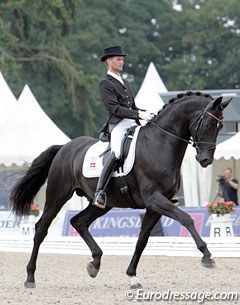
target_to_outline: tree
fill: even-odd
[[[238,44],[240,33],[239,14],[240,4],[238,0],[228,1],[220,0],[216,2],[215,0],[201,1],[186,1],[180,1],[184,9],[179,13],[184,24],[185,32],[181,39],[181,49],[166,67],[167,81],[170,89],[176,90],[189,88],[196,89],[239,88],[238,72],[239,54],[239,49]]]
[[[41,97],[41,104],[47,111],[52,118],[61,126],[64,117],[65,126],[65,130],[71,137],[73,129],[71,129],[72,120],[75,119],[79,124],[79,128],[87,134],[94,130],[95,125],[93,119],[94,115],[92,109],[89,105],[94,102],[89,86],[95,77],[84,74],[82,66],[74,62],[68,45],[70,28],[75,12],[75,6],[81,4],[80,0],[64,1],[60,0],[48,1],[34,1],[22,0],[8,3],[3,6],[5,14],[1,15],[2,26],[5,30],[2,35],[8,39],[2,48],[2,52],[8,60],[7,64],[3,66],[3,71],[9,68],[9,62],[13,63],[14,68],[20,66],[14,72],[12,78],[16,80],[13,86],[18,93],[23,86],[22,80],[30,85],[36,95]]]
[[[98,85],[99,81],[106,73],[105,64],[100,62],[103,48],[110,45],[120,44],[130,56],[126,56],[123,76],[131,82],[132,89],[136,93],[142,82],[147,68],[152,60],[155,64],[164,82],[169,90],[183,90],[225,88],[238,88],[239,45],[238,41],[240,33],[239,16],[240,2],[236,0],[227,1],[223,0],[181,0],[177,2],[183,6],[181,11],[174,9],[173,4],[177,1],[141,0],[48,0],[40,1],[20,0],[0,2],[0,56],[1,70],[17,96],[27,82],[43,108],[60,128],[71,137],[82,135],[97,135],[100,127],[107,118],[105,107],[100,99]]]

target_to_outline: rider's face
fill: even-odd
[[[113,56],[115,57],[111,57],[107,59],[107,63],[108,67],[111,72],[118,73],[122,71],[123,70],[124,58],[123,56]]]

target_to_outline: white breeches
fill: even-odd
[[[135,120],[131,119],[123,119],[115,126],[111,132],[111,151],[115,153],[116,158],[119,158],[120,156],[121,148],[121,144],[125,134],[126,134],[127,129],[133,126],[137,126]]]

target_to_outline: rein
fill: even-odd
[[[161,131],[167,134],[168,135],[183,141],[187,143],[188,144],[192,144],[193,142],[193,140],[191,139],[188,140],[184,138],[182,138],[172,133],[167,131],[163,128],[159,126],[155,123],[153,121],[149,121],[150,125],[151,124]]]
[[[190,129],[190,131],[194,124],[197,124],[195,128],[196,133],[194,138],[193,135],[191,140],[191,138],[188,140],[184,138],[178,136],[170,132],[159,126],[154,122],[153,121],[149,121],[150,125],[151,124],[161,131],[167,134],[168,135],[185,142],[185,143],[190,144],[191,144],[196,148],[197,152],[200,152],[199,145],[200,144],[207,144],[209,145],[208,150],[212,149],[216,147],[216,144],[214,143],[201,141],[197,141],[196,139],[198,131],[202,125],[203,121],[204,115],[207,114],[219,122],[222,123],[222,119],[221,119],[217,117],[207,110],[209,106],[208,104],[207,106],[201,114],[194,120],[189,129]]]

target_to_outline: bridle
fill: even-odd
[[[188,144],[192,144],[192,146],[196,148],[198,154],[202,152],[199,147],[199,144],[205,144],[207,145],[205,150],[211,150],[216,148],[216,143],[212,142],[198,141],[198,137],[200,140],[202,136],[202,131],[204,119],[205,116],[208,115],[210,116],[218,122],[217,128],[220,129],[222,128],[222,119],[219,118],[210,112],[208,111],[209,107],[209,103],[203,111],[191,124],[189,128],[190,132],[193,127],[194,127],[194,133],[189,140],[186,139],[178,136],[170,132],[159,126],[154,122],[152,120],[148,122],[151,124],[161,131],[171,136],[187,143]],[[198,135],[201,131],[200,136],[198,136]]]
[[[190,132],[191,130],[196,123],[196,125],[194,129],[195,133],[192,137],[193,148],[194,147],[195,147],[198,154],[202,152],[199,147],[199,144],[203,144],[206,145],[205,151],[207,150],[211,150],[216,148],[216,143],[211,142],[199,141],[198,138],[200,139],[201,139],[202,135],[202,131],[204,119],[205,116],[208,115],[212,117],[213,119],[217,120],[217,128],[219,131],[222,127],[223,126],[222,119],[219,118],[213,114],[209,111],[208,112],[209,106],[209,104],[208,104],[201,114],[196,118],[190,126],[189,128]],[[198,137],[198,135],[200,132],[200,136]]]

